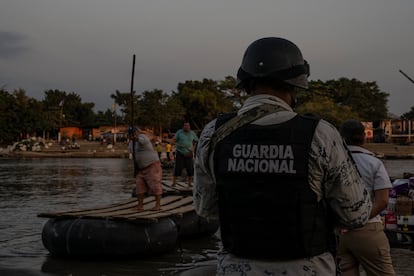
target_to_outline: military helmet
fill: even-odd
[[[266,37],[255,41],[249,45],[244,54],[242,63],[237,73],[237,88],[244,88],[249,81],[250,80],[258,78],[280,81],[296,87],[307,89],[308,85],[307,77],[309,76],[309,65],[303,58],[300,49],[293,43],[286,39],[274,37]]]

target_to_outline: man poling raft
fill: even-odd
[[[179,238],[186,238],[210,235],[216,232],[218,227],[218,221],[207,221],[196,214],[194,208],[192,195],[188,195],[188,189],[184,192],[182,183],[175,182],[176,187],[172,188],[170,183],[163,183],[163,188],[159,187],[154,200],[148,197],[144,198],[145,187],[142,187],[147,179],[143,174],[148,173],[147,168],[157,160],[156,177],[157,186],[161,180],[158,154],[145,156],[142,151],[146,151],[145,146],[149,140],[141,133],[131,145],[134,164],[134,177],[138,178],[137,185],[144,189],[137,189],[138,202],[135,198],[117,204],[89,209],[48,213],[42,213],[37,216],[41,217],[50,218],[43,227],[42,234],[42,241],[45,247],[53,256],[74,257],[93,259],[139,256],[145,256],[160,254],[172,250],[176,247]],[[131,139],[138,130],[134,125],[132,104],[131,125],[129,132]],[[135,54],[133,60],[131,84],[131,102],[133,102],[133,84],[135,61]],[[141,137],[142,145],[138,145]],[[134,155],[142,154],[138,157]]]

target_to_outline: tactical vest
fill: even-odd
[[[240,127],[218,142],[214,150],[214,170],[217,184],[221,237],[224,248],[237,256],[260,259],[289,259],[309,257],[328,251],[328,237],[333,229],[328,226],[326,208],[323,202],[318,202],[316,194],[311,190],[308,181],[308,157],[311,143],[318,120],[314,118],[297,115],[289,121],[275,125],[261,126],[249,124]],[[218,124],[224,123],[219,119]]]

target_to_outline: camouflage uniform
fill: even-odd
[[[335,224],[343,228],[352,228],[359,227],[367,222],[371,208],[371,203],[369,195],[347,151],[339,132],[328,122],[321,120],[318,124],[311,145],[309,164],[309,181],[312,190],[316,193],[318,200],[325,199],[333,212]],[[218,255],[218,262],[217,275],[335,275],[335,264],[333,256],[328,252],[306,259],[270,261],[243,259],[222,250]],[[218,219],[217,195],[213,169],[213,160],[214,150],[209,149],[211,138],[215,130],[215,120],[206,125],[200,137],[195,162],[194,199],[197,213],[201,216],[210,219]],[[274,105],[277,111],[254,121],[254,124],[261,125],[277,124],[293,118],[296,114],[289,105],[277,97],[268,95],[256,95],[248,98],[237,114],[241,114],[259,105],[268,104]],[[283,212],[283,210],[275,210],[275,212]]]

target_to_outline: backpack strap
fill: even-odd
[[[219,142],[230,134],[237,129],[254,121],[265,116],[283,109],[273,104],[262,104],[247,111],[237,116],[235,113],[228,113],[223,115],[222,114],[223,118],[217,118],[216,125],[216,129],[211,138],[207,156],[205,157],[207,162],[218,141]]]
[[[222,122],[218,128],[216,123],[216,130],[212,136],[210,142],[210,149],[215,147],[216,144],[227,136],[235,130],[256,120],[270,114],[282,109],[275,105],[269,104],[264,104],[253,108],[237,116],[234,116],[223,123]]]

